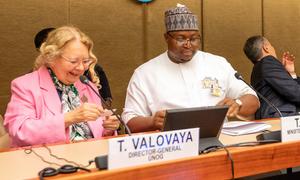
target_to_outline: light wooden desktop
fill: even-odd
[[[228,179],[232,178],[231,171],[231,163],[227,156],[226,151],[222,150],[194,157],[162,162],[151,163],[140,166],[110,170],[104,170],[98,171],[94,164],[91,166],[92,172],[88,173],[83,171],[73,174],[63,175],[59,175],[49,178],[53,179],[115,179],[119,178],[124,179],[181,179],[185,178],[192,179]],[[234,161],[235,178],[248,176],[286,168],[300,166],[300,142],[289,142],[287,143],[276,143],[251,147],[235,147],[229,149]],[[32,153],[26,155],[23,150],[17,150],[0,152],[0,167],[1,179],[25,179],[37,177],[37,173],[42,169],[49,166]],[[84,165],[97,156],[107,154],[107,139],[98,140],[68,144],[57,145],[49,146],[54,154]],[[221,134],[220,140],[225,144],[230,144],[240,142],[255,141],[256,134],[234,137]],[[43,147],[38,147],[33,149],[49,161],[56,162],[62,165],[66,164],[65,162],[56,160],[50,156],[47,150]],[[271,130],[279,130],[278,120],[266,121],[274,126]]]

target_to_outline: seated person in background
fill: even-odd
[[[79,78],[88,68],[93,75],[94,73],[94,67],[98,60],[92,52],[93,46],[93,41],[76,27],[63,26],[50,32],[45,42],[40,48],[40,53],[35,62],[33,72],[17,78],[11,82],[11,99],[7,107],[4,124],[12,140],[12,147],[21,146],[34,145],[48,143],[64,142],[88,139],[114,135],[119,126],[119,121],[113,116],[105,116],[106,111],[102,107],[98,98],[87,85],[81,83]],[[96,88],[98,81],[97,76],[92,76],[93,78],[90,84]]]
[[[100,86],[98,86],[98,89],[99,93],[103,98],[108,106],[111,107],[112,101],[112,97],[108,80],[106,75],[102,67],[98,64],[96,64],[94,68],[95,74],[99,78],[100,82]],[[92,80],[92,75],[88,69],[84,74],[89,80]],[[105,106],[105,104],[102,105]],[[109,108],[107,107],[106,107],[104,108]]]
[[[228,105],[229,108],[227,116],[232,117],[239,115],[246,116],[253,115],[259,106],[259,101],[255,92],[248,87],[245,83],[235,78],[235,71],[229,63],[222,57],[203,52],[198,50],[200,46],[200,35],[197,22],[197,17],[191,13],[189,9],[182,5],[177,5],[177,7],[166,11],[165,16],[166,33],[164,34],[165,40],[168,46],[168,50],[157,57],[145,63],[136,69],[128,85],[124,111],[122,115],[124,120],[128,125],[132,132],[136,132],[156,130],[161,130],[163,126],[166,109],[221,105]]]
[[[108,80],[106,75],[102,67],[98,64],[96,64],[94,68],[94,70],[100,81],[100,86],[98,86],[98,90],[100,95],[105,99],[107,105],[111,106],[112,101],[112,97]],[[55,29],[56,28],[49,27],[51,28],[45,28],[38,32],[35,37],[34,39],[34,43],[37,50],[38,51],[42,44],[46,40],[48,33]],[[85,75],[86,75],[89,80],[92,80],[91,74],[88,69],[84,74]]]
[[[279,109],[283,116],[289,116],[298,114],[300,105],[300,80],[295,73],[295,69],[294,65],[295,57],[287,52],[284,53],[281,61],[277,58],[276,53],[274,48],[271,44],[265,37],[261,36],[251,36],[246,42],[243,49],[245,54],[249,59],[254,64],[251,76],[251,85],[260,93],[272,103]],[[261,108],[256,112],[255,117],[256,119],[271,118],[280,117],[276,110],[270,106],[264,101],[260,98]]]
[[[34,40],[35,47],[38,52],[40,52],[40,48],[43,42],[44,43],[46,41],[48,34],[52,31],[56,29],[52,27],[48,27],[50,28],[45,28],[41,30],[35,35]]]

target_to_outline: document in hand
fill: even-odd
[[[228,122],[224,123],[222,130],[222,133],[225,134],[233,136],[242,135],[248,134],[261,132],[270,128],[272,126],[263,122],[244,121],[230,121],[232,122]]]

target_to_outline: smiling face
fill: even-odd
[[[175,31],[173,32],[169,32],[165,34],[165,39],[168,45],[168,55],[171,60],[176,63],[184,63],[190,61],[193,57],[199,48],[200,46],[200,36],[199,31]]]
[[[59,80],[63,83],[67,85],[73,84],[74,83],[79,80],[79,78],[88,68],[90,63],[89,58],[89,51],[87,47],[83,43],[76,39],[74,39],[66,44],[62,50],[61,56],[58,56],[50,65],[50,67]]]

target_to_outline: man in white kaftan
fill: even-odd
[[[259,106],[259,102],[254,91],[249,88],[245,83],[235,78],[235,71],[225,58],[204,52],[198,50],[200,46],[200,36],[197,24],[196,16],[191,13],[185,6],[167,10],[165,14],[166,20],[166,27],[167,31],[164,36],[168,46],[168,50],[164,53],[153,59],[145,63],[136,69],[128,85],[124,111],[122,115],[123,119],[127,124],[132,132],[138,132],[154,130],[160,130],[163,125],[166,109],[206,106],[225,105],[229,106],[227,117],[234,117],[238,115],[247,116],[254,114]]]

